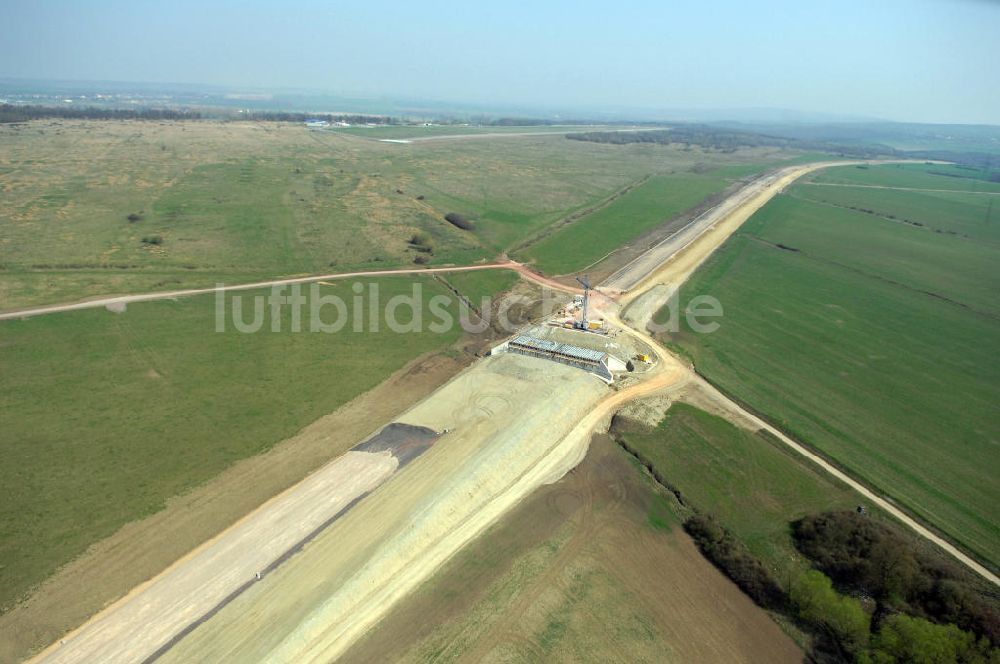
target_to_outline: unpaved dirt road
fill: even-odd
[[[696,381],[700,389],[711,397],[713,402],[725,409],[733,416],[749,421],[756,428],[766,430],[795,452],[822,468],[826,472],[848,485],[870,502],[891,515],[920,536],[928,540],[952,556],[967,567],[995,585],[1000,586],[1000,578],[952,544],[917,521],[887,499],[839,469],[834,465],[731,400],[701,378],[694,376],[691,381]]]
[[[401,275],[413,275],[464,272],[491,269],[510,269],[517,265],[510,260],[479,265],[430,268],[407,268],[304,276],[241,284],[226,285],[219,287],[177,290],[107,297],[47,306],[8,311],[0,313],[0,320],[24,318],[47,314],[93,308],[109,308],[122,312],[127,304],[208,294],[220,291],[229,292],[298,284],[304,284],[328,280]]]

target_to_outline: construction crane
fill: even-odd
[[[582,306],[582,320],[573,323],[573,327],[583,330],[595,332],[598,331],[603,334],[607,332],[602,321],[592,322],[589,317],[589,294],[592,289],[588,275],[584,275],[582,279],[578,277],[576,279],[584,288],[584,292]]]
[[[576,277],[576,281],[580,283],[584,288],[584,295],[582,309],[582,319],[580,325],[581,329],[587,329],[589,320],[588,318],[589,298],[589,292],[591,288],[588,274],[585,274],[583,279]]]

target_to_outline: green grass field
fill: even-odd
[[[819,189],[802,183],[761,210],[696,274],[686,287],[688,293],[717,296],[726,310],[721,329],[714,334],[698,335],[686,328],[665,340],[693,359],[701,372],[800,439],[808,443],[996,567],[1000,548],[1000,494],[995,478],[1000,475],[1000,458],[993,451],[1000,437],[995,405],[1000,399],[1000,323],[994,294],[1000,289],[993,245],[804,199]],[[837,169],[825,177],[890,179],[904,186],[924,185],[931,176],[950,182],[953,178],[917,172],[908,181],[891,166],[868,169]],[[979,195],[967,195],[973,209],[949,222],[976,218]],[[893,213],[894,195],[875,202],[882,213]],[[954,195],[950,204],[959,206],[963,200]]]
[[[1,126],[0,183],[0,310],[88,296],[194,286],[303,274],[412,265],[417,253],[408,241],[417,232],[427,235],[434,245],[431,265],[464,264],[494,257],[574,212],[585,210],[642,177],[793,159],[798,153],[760,149],[721,153],[667,146],[616,146],[568,140],[559,135],[400,144],[384,143],[342,133],[312,131],[293,123],[38,121],[19,127]],[[474,220],[475,231],[461,230],[443,220],[447,212],[459,212]]]
[[[748,224],[746,232],[758,240],[799,250],[809,257],[872,279],[929,294],[981,312],[1000,315],[1000,304],[995,294],[1000,281],[997,277],[996,264],[1000,245],[974,240],[956,235],[939,234],[924,228],[903,225],[879,216],[786,196],[777,199]],[[891,203],[885,203],[892,214]]]
[[[690,173],[680,173],[654,177],[594,213],[563,227],[522,252],[537,268],[549,274],[565,274],[582,269],[598,261],[610,252],[646,231],[700,203],[706,198],[726,187],[730,183],[722,177]]]
[[[353,333],[351,323],[335,334],[308,331],[309,315],[303,315],[303,332],[290,334],[287,307],[281,333],[269,332],[269,321],[257,334],[236,333],[230,320],[225,333],[215,333],[215,295],[130,305],[125,313],[91,310],[0,322],[0,412],[6,413],[0,432],[0,480],[5,492],[0,508],[0,607],[5,607],[60,566],[124,524],[162,509],[167,499],[203,483],[239,459],[260,453],[380,382],[418,355],[450,346],[462,332],[457,325],[446,333],[394,334],[382,323],[378,332]],[[381,303],[396,294],[408,294],[413,280],[401,278],[378,279]],[[431,278],[422,278],[425,327],[432,320],[425,307],[430,296],[448,292]],[[350,306],[353,295],[350,281],[320,288],[323,294],[339,293]],[[267,292],[241,292],[250,321],[250,297]],[[329,323],[335,315],[328,307],[322,314]]]
[[[812,181],[820,183],[855,184],[870,186],[949,190],[971,192],[991,192],[1000,193],[1000,182],[990,182],[991,173],[971,167],[945,164],[895,164],[864,168],[848,167],[835,168],[820,172],[813,177]]]
[[[655,176],[598,210],[570,224],[563,226],[517,254],[519,258],[527,259],[545,273],[557,275],[579,271],[599,261],[611,252],[660,224],[683,213],[722,191],[736,180],[765,170],[774,164],[761,163],[736,166],[724,166],[700,173],[686,172]]]
[[[509,290],[520,278],[517,272],[506,270],[486,270],[466,272],[460,272],[444,275],[445,279],[460,292],[468,298],[476,307],[480,307],[483,298],[491,297]]]
[[[623,435],[629,446],[651,462],[670,484],[681,492],[686,502],[704,513],[711,515],[738,537],[772,570],[781,570],[775,575],[783,584],[786,578],[783,572],[798,572],[805,568],[804,560],[796,553],[790,535],[789,522],[808,514],[835,509],[853,509],[860,498],[852,491],[760,434],[749,432],[685,403],[675,403],[655,430],[647,433],[630,432]]]
[[[1000,197],[989,195],[970,195],[960,192],[892,190],[851,187],[801,186],[795,189],[795,197],[842,207],[869,210],[874,214],[899,223],[921,226],[930,232],[960,235],[973,240],[1000,244]]]

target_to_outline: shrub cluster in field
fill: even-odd
[[[872,598],[876,601],[875,622],[900,611],[942,623],[953,623],[962,629],[987,637],[995,644],[1000,644],[1000,616],[965,580],[960,570],[948,560],[916,551],[885,523],[850,512],[832,512],[804,517],[791,525],[796,547],[839,586],[859,595]]]
[[[418,253],[414,257],[413,262],[417,264],[425,264],[429,262],[429,258],[434,252],[434,248],[433,244],[429,238],[425,233],[418,232],[413,234],[409,242],[410,247]]]
[[[948,561],[916,552],[886,524],[852,512],[835,512],[808,516],[792,524],[794,537],[798,548],[817,566],[791,581],[787,592],[734,535],[709,517],[695,513],[683,525],[705,555],[760,606],[789,616],[815,637],[813,657],[818,661],[897,662],[1000,662],[1000,616],[962,577]]]
[[[465,230],[473,230],[474,226],[472,222],[463,215],[454,212],[450,212],[445,215],[445,220],[447,221],[456,227]]]

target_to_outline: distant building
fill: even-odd
[[[315,120],[307,120],[304,124],[309,128],[323,128],[329,126],[329,121],[324,120],[313,119]]]

